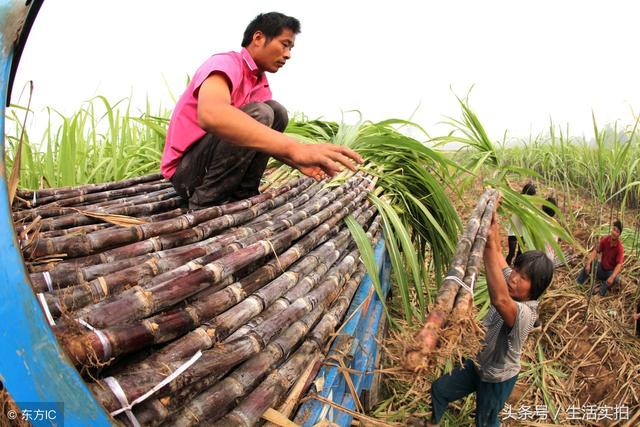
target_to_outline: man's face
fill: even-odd
[[[612,226],[611,231],[611,240],[616,241],[617,241],[620,236],[621,232],[616,226]]]
[[[531,281],[517,270],[513,269],[507,282],[509,294],[512,298],[517,301],[525,301],[529,299],[530,292],[531,288]]]
[[[295,34],[290,29],[286,28],[279,35],[268,41],[266,37],[260,31],[254,34],[253,42],[255,46],[253,58],[260,70],[274,73],[284,66],[287,60],[291,59],[291,51],[294,46],[295,40]]]

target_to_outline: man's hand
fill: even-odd
[[[591,262],[587,262],[584,267],[586,273],[589,274],[590,274],[591,266]]]
[[[345,147],[331,144],[303,144],[258,122],[245,113],[230,104],[230,87],[225,76],[215,72],[200,86],[198,97],[198,125],[207,132],[214,134],[232,144],[249,149],[260,151],[275,157],[285,163],[318,180],[322,179],[326,175],[333,177],[341,170],[340,164],[352,170],[357,170],[354,163],[363,163],[362,157],[352,150]]]
[[[339,173],[342,169],[339,164],[343,165],[353,171],[357,169],[355,164],[364,162],[362,157],[354,151],[346,147],[332,144],[307,144],[297,143],[286,156],[282,156],[281,160],[293,167],[297,168],[303,173],[318,180],[323,178],[325,174],[332,177]]]
[[[607,287],[611,287],[614,281],[614,278],[610,276],[606,281],[606,283]]]

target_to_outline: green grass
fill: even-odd
[[[159,171],[159,159],[163,149],[169,112],[165,110],[153,111],[148,102],[146,111],[135,114],[130,111],[130,103],[127,99],[111,104],[105,97],[99,96],[83,104],[77,112],[66,116],[51,108],[46,109],[47,123],[46,130],[39,140],[32,139],[27,131],[23,142],[20,178],[20,187],[32,189],[43,187],[54,187],[119,180]],[[7,135],[6,159],[10,171],[12,167],[21,133],[25,108],[13,106],[6,117],[13,122],[14,135]]]

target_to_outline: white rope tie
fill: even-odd
[[[43,293],[39,293],[38,292],[37,297],[44,311],[45,316],[50,326],[55,326],[55,322],[52,316],[47,303],[45,297]]]
[[[112,352],[110,342],[106,335],[100,330],[95,328],[87,322],[82,319],[76,319],[78,323],[85,327],[95,334],[98,338],[102,346],[104,358],[107,360],[111,358]]]
[[[455,276],[447,276],[443,279],[445,280],[452,280],[465,290],[472,294],[473,296],[474,292],[474,288],[476,276],[476,273],[474,272],[471,277],[471,283],[469,287],[464,281],[459,278]]]
[[[277,264],[283,274],[285,271],[285,270],[282,265],[279,258],[274,246],[270,240],[265,240],[269,247],[273,253],[276,260]]]
[[[37,193],[38,192],[34,191],[33,196],[32,206],[35,207],[36,205],[36,197]]]
[[[179,367],[171,374],[164,379],[150,390],[130,403],[129,404],[125,394],[117,380],[113,377],[108,377],[103,380],[110,388],[122,406],[121,408],[110,413],[111,416],[115,416],[123,412],[124,412],[135,427],[140,427],[140,424],[134,415],[131,410],[134,406],[142,402],[183,373],[187,369],[197,361],[202,355],[202,351],[198,350],[190,359]]]
[[[125,394],[117,380],[113,377],[108,377],[104,379],[105,384],[109,387],[118,400],[122,407],[129,407],[129,404]],[[131,422],[134,427],[141,427],[140,423],[135,416],[129,409],[124,412]],[[114,412],[110,413],[113,417]]]
[[[43,274],[44,279],[48,288],[49,292],[53,292],[53,285],[51,277],[49,272],[48,271],[44,271]]]

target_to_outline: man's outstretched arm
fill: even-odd
[[[341,169],[338,163],[354,171],[357,169],[354,163],[362,163],[362,157],[348,148],[331,144],[321,144],[305,145],[258,122],[231,105],[230,92],[226,77],[219,73],[214,73],[206,79],[200,87],[198,97],[198,123],[201,128],[208,132],[216,135],[232,144],[266,153],[312,177],[319,178],[318,172],[321,171],[330,176],[337,174]]]

